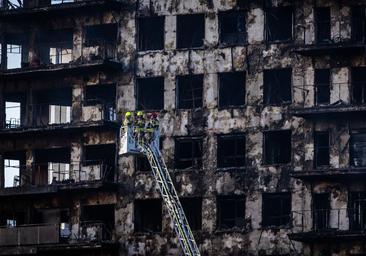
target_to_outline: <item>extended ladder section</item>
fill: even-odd
[[[162,157],[159,147],[159,134],[158,129],[151,133],[151,139],[137,139],[132,127],[124,127],[123,136],[121,136],[120,155],[135,153],[141,153],[146,156],[151,166],[154,177],[156,181],[163,200],[168,210],[170,216],[173,221],[175,231],[178,237],[181,246],[185,256],[200,256],[199,250],[184,212],[168,170]]]

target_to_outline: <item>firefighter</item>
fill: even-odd
[[[149,143],[150,143],[153,138],[154,131],[153,122],[153,113],[149,113],[147,117],[146,124],[146,138]]]
[[[125,127],[132,125],[133,120],[132,119],[132,113],[129,111],[125,113],[125,118],[123,124],[124,128]]]
[[[145,122],[144,113],[142,111],[138,111],[137,114],[136,126],[135,126],[137,137],[139,143],[144,143],[144,138]]]
[[[159,128],[159,122],[158,118],[157,113],[153,112],[155,113],[152,113],[152,127],[154,130]]]

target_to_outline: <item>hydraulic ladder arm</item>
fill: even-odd
[[[124,129],[121,139],[121,145],[120,154],[137,153],[144,154],[147,158],[151,166],[154,177],[158,185],[159,191],[166,206],[169,214],[173,222],[175,231],[185,256],[201,256],[197,245],[181,204],[170,175],[169,171],[166,166],[158,146],[159,144],[159,134],[158,130],[155,131],[153,138],[150,143],[144,142],[145,143],[140,143],[132,136],[133,132],[130,127]]]

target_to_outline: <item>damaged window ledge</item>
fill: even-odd
[[[208,48],[208,47],[204,45],[202,46],[196,47],[176,48],[175,50],[178,52],[183,51],[181,52],[189,51],[204,50]]]
[[[168,52],[164,49],[158,49],[156,50],[139,50],[138,53],[139,56],[137,57],[140,57],[151,54],[155,54],[159,53],[164,54],[162,53]]]
[[[225,111],[225,110],[229,111],[236,110],[242,110],[247,108],[248,106],[248,104],[243,104],[245,105],[231,106],[218,106],[218,110],[221,111]]]
[[[247,42],[240,42],[238,43],[219,43],[218,46],[219,49],[232,48],[247,47],[249,46],[249,43]]]
[[[175,169],[177,168],[173,169],[173,172],[178,173],[196,173],[203,172],[203,168],[193,168],[179,169]]]
[[[262,162],[261,167],[269,168],[272,167],[279,168],[283,168],[288,167],[288,168],[292,167],[292,163],[290,162],[288,163],[279,163],[271,164],[263,163]]]
[[[226,171],[231,172],[235,172],[246,173],[247,167],[218,167],[217,166],[216,171],[220,172],[224,172]]]
[[[139,236],[152,236],[156,235],[163,236],[163,232],[161,231],[146,231],[144,232],[140,231],[138,232],[134,232],[134,235]]]
[[[266,40],[265,43],[271,45],[279,45],[283,44],[287,46],[295,46],[295,40],[293,39],[289,39],[285,40],[280,40],[270,41]]]
[[[292,229],[293,227],[293,226],[289,224],[289,225],[273,226],[261,227],[260,229],[264,231],[274,231],[283,230]]]
[[[215,234],[219,234],[236,233],[247,233],[249,230],[245,228],[239,228],[235,227],[237,228],[220,229],[216,229],[214,232]]]

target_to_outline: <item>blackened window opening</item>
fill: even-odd
[[[287,41],[292,40],[293,28],[293,7],[274,7],[267,9],[266,14],[266,33],[267,41],[270,42]]]
[[[203,46],[203,42],[205,33],[205,19],[203,14],[191,14],[187,15],[177,15],[177,49],[188,48],[192,48],[199,47]]]
[[[325,43],[330,43],[331,39],[331,23],[330,8],[328,7],[319,7],[315,8],[315,19],[316,37],[316,41],[318,44]]]
[[[245,199],[243,195],[238,196],[221,196],[217,197],[217,224],[218,228],[223,230],[236,228],[241,229],[245,227]]]
[[[363,192],[350,192],[349,199],[349,212],[350,230],[365,230],[366,228],[366,192],[362,191]]]
[[[238,134],[236,135],[219,135],[218,137],[217,164],[219,168],[224,168],[237,167],[235,168],[245,167],[245,162],[246,164],[245,157],[246,148],[245,135],[243,134]]]
[[[164,77],[155,77],[153,78],[143,78],[137,79],[137,108],[140,110],[160,110],[164,108]]]
[[[219,14],[219,28],[220,34],[219,33],[220,40],[221,45],[243,45],[246,41],[246,31],[245,16],[245,12],[241,11],[231,11],[229,12],[223,12]]]
[[[292,70],[293,69],[287,68],[283,69],[278,69],[264,70],[264,104],[272,104],[277,105],[286,103],[290,103],[292,99],[291,92],[292,76],[291,78]]]
[[[265,159],[264,160],[265,164],[283,164],[291,162],[291,130],[283,130],[281,131],[268,131],[264,133]]]
[[[202,227],[202,198],[181,198],[180,201],[189,224],[191,229],[195,231],[196,230],[200,230]]]
[[[135,169],[136,171],[145,172],[151,172],[151,166],[146,156],[142,155],[138,155],[136,156],[135,157]]]
[[[329,166],[329,156],[330,152],[329,141],[329,132],[327,131],[316,131],[314,135],[315,151],[315,168]]]
[[[286,226],[286,227],[290,225],[291,215],[291,193],[262,193],[262,227],[282,227]]]
[[[244,72],[230,72],[226,73],[219,73],[219,108],[232,107],[237,107],[245,105],[245,92],[246,76]]]
[[[84,38],[86,47],[87,46],[96,46],[106,44],[113,44],[117,42],[117,36],[118,28],[117,24],[99,24],[101,25],[86,26],[84,29],[85,36]]]
[[[187,75],[185,76],[178,76],[177,78],[178,94],[178,108],[181,109],[192,109],[201,108],[203,104],[203,98],[202,100],[203,90],[203,75]]]
[[[328,193],[320,193],[318,194],[314,194],[313,197],[313,229],[316,230],[324,230],[330,228],[329,222],[330,218],[330,194]]]
[[[145,200],[135,200],[134,205],[135,205],[134,210],[134,228],[135,232],[161,232],[162,226],[162,203],[160,199],[147,199]]]
[[[159,16],[155,17],[147,17],[139,18],[138,23],[138,47],[139,51],[156,50],[160,50],[164,49],[164,20],[165,20],[164,16]]]
[[[352,41],[360,43],[361,42],[365,42],[366,30],[366,15],[365,6],[358,6],[356,7],[352,7],[352,11],[351,9],[352,15],[351,34]]]
[[[330,100],[330,70],[328,69],[316,69],[315,72],[314,76],[316,91],[316,104],[318,105],[325,104],[329,104]]]
[[[352,68],[351,72],[352,82],[352,103],[355,104],[366,104],[366,68],[360,67],[356,67],[358,68]]]
[[[87,86],[85,88],[85,96],[84,105],[89,106],[99,104],[104,104],[108,103],[111,104],[115,103],[116,97],[116,88],[115,84],[105,84],[101,85]]]
[[[366,167],[366,131],[355,131],[351,133],[350,142],[350,158],[351,166],[356,167]]]
[[[188,137],[184,138],[176,138],[175,143],[175,168],[177,169],[200,168],[201,168],[202,164],[202,139],[198,137]]]

